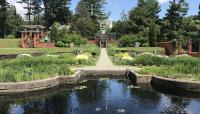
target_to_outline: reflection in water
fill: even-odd
[[[128,88],[132,84],[123,80],[87,80],[89,81],[84,81],[79,85],[75,88],[83,88],[81,89],[59,90],[54,93],[55,94],[50,94],[44,97],[37,97],[29,99],[20,100],[0,101],[0,114],[60,114],[119,114],[160,114],[158,113],[165,114],[198,114],[200,111],[200,100],[197,98],[193,98],[179,97],[160,93],[153,90],[150,85],[138,85],[142,88]]]

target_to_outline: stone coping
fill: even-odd
[[[158,76],[153,76],[151,82],[153,85],[157,85],[157,86],[166,88],[171,89],[181,90],[190,91],[200,92],[200,82],[198,81],[186,81],[174,79],[166,78]]]
[[[113,75],[113,77],[116,76],[120,77],[125,76],[126,70],[77,70],[73,75],[65,76],[58,76],[51,78],[39,80],[30,81],[18,82],[14,82],[0,83],[0,95],[6,94],[19,93],[27,92],[38,91],[47,89],[55,87],[61,85],[74,85],[81,81],[85,76],[92,76],[98,78],[108,75]]]
[[[75,74],[68,76],[57,76],[52,78],[39,80],[32,81],[16,82],[0,83],[0,94],[18,93],[25,92],[36,91],[52,88],[61,84],[66,84],[71,85],[76,83],[80,78],[83,74],[82,75],[83,71],[82,70],[78,70]]]
[[[92,70],[86,69],[88,70],[77,70],[73,75],[65,76],[57,76],[52,78],[39,80],[31,81],[20,82],[16,82],[0,83],[0,95],[4,94],[19,93],[37,91],[48,89],[61,85],[75,85],[80,82],[84,79],[89,79],[108,78],[127,79],[128,79],[136,85],[139,84],[151,84],[156,85],[159,87],[170,88],[180,90],[182,90],[200,92],[200,82],[188,81],[182,81],[174,79],[165,78],[157,76],[147,75],[141,75],[137,73],[133,70],[126,69],[116,70],[117,69],[100,70],[90,69]]]

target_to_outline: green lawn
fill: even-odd
[[[17,48],[18,46],[18,42],[19,44],[20,39],[0,39],[0,48]]]
[[[27,49],[19,48],[0,48],[0,54],[20,54],[35,53],[49,53],[64,52],[72,52],[73,50],[73,48],[25,48]]]

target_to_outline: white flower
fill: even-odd
[[[58,55],[52,55],[48,54],[45,56],[50,57],[58,57]]]

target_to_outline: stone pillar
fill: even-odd
[[[192,51],[192,43],[191,39],[189,39],[188,44],[188,53],[189,55]]]
[[[38,33],[36,33],[38,32],[34,33],[34,47],[37,48],[37,41]]]

